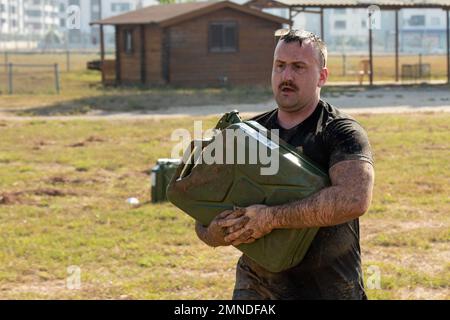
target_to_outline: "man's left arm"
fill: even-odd
[[[329,172],[332,185],[320,191],[305,199],[292,203],[267,208],[272,218],[272,228],[298,228],[330,226],[340,224],[357,218],[364,214],[368,209],[372,198],[372,192],[374,181],[374,171],[372,165],[368,162],[357,160],[346,160],[338,163],[331,167]]]
[[[357,218],[367,211],[371,202],[374,179],[374,171],[372,166],[369,162],[358,160],[345,160],[337,163],[330,168],[329,173],[332,185],[304,199],[282,205],[274,206],[255,205],[247,207],[244,214],[249,220],[243,227],[237,223],[244,217],[239,215],[233,218],[233,214],[219,224],[228,228],[229,235],[224,239],[235,245],[243,243],[249,243],[269,233],[274,229],[292,228],[322,227],[340,224]],[[251,234],[248,241],[236,241],[244,231]]]

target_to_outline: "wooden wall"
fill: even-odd
[[[120,76],[120,82],[125,84],[132,83],[139,83],[141,78],[140,72],[141,70],[140,60],[141,48],[140,33],[139,26],[133,25],[121,25],[116,28],[117,36],[117,41],[119,46],[118,55],[119,62]],[[124,38],[125,30],[132,30],[133,44],[133,51],[130,53],[125,53],[124,42]]]
[[[271,69],[275,42],[273,32],[282,26],[277,23],[243,13],[229,8],[225,8],[203,16],[189,20],[165,29],[155,25],[145,25],[144,30],[142,26],[136,25],[123,25],[117,26],[117,41],[119,49],[116,56],[119,60],[117,64],[120,79],[119,83],[144,83],[152,85],[168,83],[180,86],[218,86],[223,85],[223,78],[227,76],[229,85],[270,85]],[[234,21],[238,24],[238,51],[225,53],[209,52],[208,47],[208,32],[209,22]],[[124,33],[126,29],[133,30],[133,52],[129,54],[124,52]],[[143,54],[145,65],[142,73],[141,58]]]
[[[212,13],[174,26],[169,28],[170,48],[170,83],[175,85],[190,86],[199,86],[220,85],[222,77],[226,76],[231,85],[270,85],[273,52],[275,47],[274,30],[281,28],[280,24],[240,12],[229,8],[225,8]],[[216,53],[208,52],[208,27],[210,22],[219,22],[221,21],[236,21],[238,26],[238,52],[228,53]]]

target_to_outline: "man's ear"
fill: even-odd
[[[328,78],[329,72],[327,68],[325,67],[321,69],[318,84],[317,86],[320,87],[324,86]]]

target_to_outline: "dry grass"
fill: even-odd
[[[170,204],[151,204],[148,171],[159,157],[167,157],[173,144],[169,134],[176,128],[192,128],[192,118],[157,121],[117,121],[106,120],[92,121],[70,120],[0,121],[0,248],[0,298],[87,299],[227,299],[231,297],[234,280],[234,267],[240,252],[232,248],[210,249],[196,238],[191,219]],[[381,289],[368,290],[369,298],[376,299],[449,298],[450,261],[449,174],[450,143],[449,130],[450,116],[446,113],[402,115],[365,115],[358,118],[368,130],[376,158],[376,183],[373,203],[369,211],[361,220],[363,267],[368,281],[371,265],[380,269]],[[66,288],[67,268],[72,265],[80,266],[82,287],[77,291]],[[141,206],[131,208],[125,201],[129,196],[141,199]],[[212,127],[217,119],[209,117],[203,127]]]

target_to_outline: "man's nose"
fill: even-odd
[[[284,69],[282,73],[282,80],[284,81],[293,80],[294,74],[293,70],[292,70],[291,66],[287,65]]]

